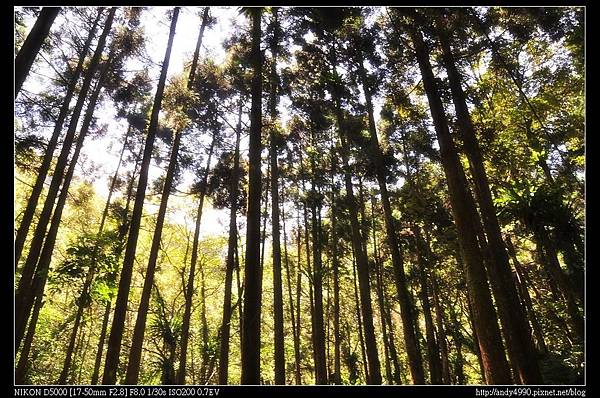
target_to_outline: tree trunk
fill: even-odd
[[[311,223],[313,264],[312,283],[314,291],[314,302],[313,333],[315,358],[316,376],[316,384],[328,384],[328,376],[327,372],[324,322],[323,307],[322,279],[324,273],[321,253],[322,249],[321,228],[320,218],[321,206],[320,199],[314,176],[316,172],[316,166],[314,157],[310,156],[310,169],[312,177],[311,182],[311,190],[309,194],[309,205],[311,209]],[[314,131],[311,130],[311,139],[312,145],[315,145]]]
[[[337,128],[341,144],[340,151],[344,173],[345,186],[349,209],[352,234],[352,243],[355,250],[359,283],[359,288],[364,327],[365,331],[365,340],[369,365],[369,377],[367,384],[381,384],[380,364],[378,354],[373,322],[368,263],[367,255],[364,250],[360,227],[358,220],[358,205],[353,192],[352,179],[349,163],[349,147],[343,123],[343,118],[338,87],[333,87],[332,94],[335,100]],[[335,47],[331,50],[332,62],[332,72],[337,79]]]
[[[244,302],[243,336],[241,350],[242,371],[241,376],[241,384],[260,384],[260,330],[262,294],[261,290],[262,270],[260,266],[260,218],[261,186],[261,140],[262,118],[261,112],[262,94],[262,59],[260,50],[261,32],[261,10],[257,8],[252,8],[252,57],[253,77],[251,87],[252,97],[250,134],[249,143],[249,168],[246,251],[245,260],[244,287],[245,291]]]
[[[356,270],[356,262],[354,253],[353,249],[353,275],[354,295],[354,299],[356,307],[356,313],[358,330],[359,342],[361,350],[362,359],[365,377],[366,382],[370,379],[369,374],[369,370],[366,351],[365,346],[363,334],[363,325],[358,290]]]
[[[463,256],[467,283],[473,307],[474,322],[478,333],[479,341],[485,372],[487,384],[507,384],[511,383],[510,369],[507,362],[494,308],[488,286],[481,252],[479,248],[474,224],[471,218],[476,211],[474,202],[468,187],[463,184],[466,180],[448,125],[429,59],[429,51],[426,47],[420,32],[410,28],[410,35],[413,42],[439,143],[442,162],[447,181],[451,205],[458,233],[462,256]]]
[[[336,152],[332,143],[331,162],[331,230],[333,281],[334,321],[334,374],[333,383],[338,385],[341,384],[341,347],[340,324],[340,304],[339,267],[340,267],[338,255],[337,218],[336,214],[335,197],[336,187],[334,181],[337,170],[336,171],[337,160],[335,156]]]
[[[279,198],[278,187],[279,181],[278,152],[277,148],[279,139],[276,127],[278,96],[278,77],[276,69],[279,43],[279,34],[278,7],[272,7],[273,19],[273,36],[270,48],[272,56],[270,72],[270,99],[269,107],[271,127],[270,136],[271,191],[272,207],[272,251],[273,273],[273,306],[274,328],[274,377],[276,386],[285,384],[285,362],[284,339],[283,310],[283,296],[282,287],[281,264]]]
[[[179,13],[179,7],[174,7],[169,37],[166,51],[154,101],[144,151],[132,216],[129,234],[125,251],[125,256],[121,273],[114,314],[109,339],[102,384],[116,384],[117,372],[125,319],[135,256],[141,221],[142,212],[147,184],[148,174],[156,131],[158,127],[158,120],[166,79],[177,20]]]
[[[15,85],[14,97],[16,98],[22,86],[28,75],[32,65],[37,55],[49,33],[51,27],[56,17],[62,8],[59,7],[43,7],[35,23],[21,47],[15,59],[14,63],[15,77],[14,75]]]
[[[50,266],[58,232],[61,222],[62,215],[66,202],[70,186],[77,163],[80,152],[92,121],[97,101],[110,67],[110,63],[108,61],[104,66],[89,101],[79,135],[78,135],[74,152],[71,159],[56,206],[55,210],[50,223],[50,227],[43,246],[31,285],[31,290],[26,293],[23,304],[23,310],[29,313],[33,304],[35,295],[43,295],[44,289]],[[82,304],[78,304],[78,312],[79,316],[74,328],[72,340],[67,351],[65,362],[66,367],[70,366],[70,362],[75,339],[79,325],[79,322],[83,311]],[[86,296],[95,271],[93,265],[85,282],[82,294]],[[16,336],[20,344],[21,334]],[[25,315],[22,320],[27,321],[27,315]],[[113,54],[112,50],[109,59]]]
[[[440,303],[439,292],[437,281],[437,278],[434,271],[431,276],[432,286],[432,294],[436,318],[436,324],[438,335],[438,342],[440,349],[442,368],[442,384],[450,384],[451,379],[450,374],[450,368],[448,348],[446,337],[446,330],[444,326],[444,319],[442,307]]]
[[[300,350],[298,334],[298,329],[296,323],[292,290],[292,286],[290,270],[290,264],[287,247],[288,245],[286,226],[285,204],[285,200],[283,195],[284,187],[282,187],[282,202],[283,206],[281,211],[284,243],[283,247],[284,249],[284,259],[289,307],[290,311],[290,318],[292,326],[292,330],[294,347],[294,358],[295,380],[295,384],[300,385]],[[298,255],[298,266],[300,264]]]
[[[236,144],[234,158],[234,167],[233,176],[230,188],[230,195],[229,199],[230,205],[230,218],[228,248],[226,264],[225,285],[223,312],[221,328],[221,338],[219,356],[219,384],[224,385],[228,383],[229,346],[231,315],[232,315],[231,296],[233,273],[235,266],[235,254],[237,243],[237,211],[239,168],[239,159],[241,130],[242,102],[240,98],[238,116],[238,122],[236,132]]]
[[[507,237],[506,242],[507,250],[513,261],[518,280],[518,286],[532,327],[537,344],[537,349],[539,353],[546,354],[548,351],[542,329],[532,303],[531,297],[528,290],[526,278],[521,264],[517,257],[515,249],[510,238]]]
[[[74,140],[79,117],[96,71],[110,30],[116,9],[113,7],[110,12],[103,31],[83,82],[78,99],[72,114],[68,130],[65,136],[62,149],[54,170],[53,175],[43,208],[39,218],[19,282],[15,298],[15,335],[16,349],[18,349],[33,301],[31,296],[33,277],[44,241],[47,226],[50,221],[56,198],[63,179],[64,173],[67,166],[69,153]]]
[[[153,237],[142,293],[139,305],[129,357],[129,361],[125,380],[126,384],[137,384],[139,375],[141,357],[147,317],[151,294],[161,241],[163,227],[177,162],[179,148],[182,132],[174,132],[175,135],[162,194]]]
[[[466,98],[461,86],[461,77],[456,67],[448,35],[440,19],[437,19],[437,30],[444,56],[444,63],[447,71],[459,128],[463,139],[464,148],[468,158],[474,181],[476,197],[479,203],[485,232],[487,237],[490,254],[490,278],[498,311],[506,340],[507,349],[520,383],[525,384],[540,384],[542,380],[528,323],[524,312],[519,304],[518,294],[513,280],[508,256],[503,242],[499,223],[497,218],[480,148],[466,103]]]
[[[53,155],[66,118],[69,112],[69,106],[79,79],[81,75],[88,50],[94,37],[98,23],[105,7],[99,7],[98,13],[91,30],[88,35],[72,77],[67,88],[52,135],[47,144],[42,162],[37,172],[36,180],[33,187],[20,223],[15,240],[15,266],[18,265],[26,238],[33,219],[39,198],[43,190],[44,184],[53,159]]]
[[[210,165],[216,139],[216,133],[214,133],[208,155],[207,163],[201,183],[200,194],[195,227],[190,269],[187,286],[186,286],[184,315],[182,324],[179,367],[177,373],[177,384],[185,384],[187,356],[187,349],[189,337],[189,331],[194,283],[200,228],[203,208]],[[203,38],[204,31],[208,20],[209,7],[205,7],[191,67],[188,78],[188,89],[192,88],[194,82],[199,54]]]
[[[378,140],[375,123],[371,92],[366,82],[366,73],[361,59],[359,67],[359,74],[361,78],[366,100],[368,115],[368,126],[370,134],[370,143],[374,154],[373,159],[378,183],[380,190],[384,214],[388,244],[392,255],[392,263],[394,271],[403,324],[403,329],[405,344],[409,360],[409,366],[414,384],[424,384],[424,374],[421,355],[414,327],[415,323],[415,317],[411,303],[411,299],[408,291],[403,262],[389,198],[386,181],[386,171],[383,164],[381,151]]]

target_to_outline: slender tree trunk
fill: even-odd
[[[382,264],[378,252],[376,236],[374,205],[374,197],[371,197],[371,205],[372,203],[371,212],[372,216],[373,248],[375,263],[376,287],[382,334],[385,359],[385,367],[387,383],[389,384],[393,384],[393,378],[390,359],[388,332],[386,322],[383,292],[383,282],[381,272]]]
[[[197,66],[205,29],[207,25],[209,17],[209,13],[210,7],[204,7],[203,12],[202,20],[196,45],[190,70],[190,74],[188,82],[188,88],[191,88],[194,82],[195,78],[195,73]]]
[[[272,56],[270,72],[270,95],[269,108],[271,125],[270,138],[271,192],[272,206],[272,252],[273,274],[273,306],[274,328],[274,376],[275,384],[280,385],[285,384],[285,362],[283,312],[283,296],[282,287],[281,264],[279,198],[278,188],[279,180],[278,151],[278,143],[279,139],[276,127],[278,96],[278,87],[279,81],[276,69],[279,43],[279,34],[278,7],[272,7],[273,21],[273,36],[270,48]]]
[[[86,111],[81,129],[77,139],[75,149],[65,176],[63,184],[50,225],[38,262],[31,286],[31,291],[27,292],[24,301],[24,308],[28,313],[33,305],[34,296],[43,294],[55,244],[70,186],[81,150],[92,120],[97,101],[105,79],[111,64],[107,62],[103,67],[99,78],[91,96]],[[72,340],[69,345],[64,365],[67,370],[63,370],[64,376],[68,373],[75,340],[83,311],[83,304],[79,303],[77,313]],[[84,284],[83,297],[87,297],[87,292],[91,284],[95,265],[92,266]],[[64,383],[62,376],[59,380],[60,384]],[[17,336],[19,343],[22,336]],[[111,51],[111,56],[115,54]]]
[[[69,153],[74,140],[79,117],[96,71],[110,30],[116,9],[113,7],[110,12],[103,31],[85,77],[78,99],[72,114],[70,124],[64,139],[62,150],[56,164],[44,205],[37,225],[34,234],[18,285],[15,300],[15,343],[17,350],[33,303],[31,294],[33,278],[43,245],[47,226],[50,221],[55,202],[63,179],[65,170],[67,166]]]
[[[336,213],[335,196],[336,188],[335,183],[336,167],[337,163],[335,147],[332,143],[331,158],[331,226],[332,257],[333,279],[333,307],[334,317],[333,321],[334,325],[334,374],[333,383],[338,385],[341,384],[341,347],[340,324],[340,297],[339,274],[339,269],[340,265],[338,255],[337,218]]]
[[[420,32],[411,27],[409,32],[414,46],[440,147],[440,153],[450,195],[450,200],[456,226],[458,231],[459,241],[464,262],[467,283],[473,307],[474,322],[477,329],[487,384],[507,384],[511,383],[510,369],[507,362],[494,308],[488,286],[481,252],[479,248],[474,224],[471,218],[476,211],[474,201],[465,183],[466,179],[452,138],[449,131],[447,121],[429,59],[429,51],[426,47]]]
[[[15,266],[18,265],[24,244],[32,222],[39,198],[42,192],[46,178],[52,162],[54,151],[56,148],[58,140],[62,131],[63,125],[69,112],[69,106],[79,79],[81,75],[88,50],[95,35],[96,29],[104,8],[100,7],[96,18],[88,35],[72,77],[67,88],[52,135],[47,144],[42,162],[37,172],[36,180],[29,198],[19,226],[15,240]]]
[[[507,237],[506,242],[508,252],[513,261],[519,284],[518,284],[521,294],[534,334],[537,344],[537,349],[541,354],[545,354],[548,352],[542,328],[540,324],[532,303],[531,297],[528,290],[526,278],[521,264],[517,257],[515,249],[509,237]]]
[[[284,262],[285,266],[288,295],[290,314],[290,318],[292,326],[293,339],[294,346],[295,384],[299,385],[301,383],[300,374],[300,357],[299,332],[296,323],[292,290],[292,286],[290,270],[290,265],[287,247],[287,239],[286,222],[285,207],[282,205],[282,220],[284,243]],[[282,202],[285,206],[285,201],[283,196],[284,188],[282,186]],[[298,256],[297,264],[300,265],[300,257]]]
[[[177,383],[182,385],[185,384],[187,356],[187,349],[189,337],[189,330],[191,315],[192,299],[194,288],[195,269],[196,267],[199,236],[203,208],[210,165],[216,139],[216,133],[213,133],[211,144],[208,155],[207,164],[201,182],[200,195],[195,226],[193,245],[188,282],[186,287],[184,315],[182,325],[179,367],[177,373]],[[203,17],[188,78],[188,88],[191,89],[194,83],[198,59],[204,32],[208,19],[209,7],[204,7]]]
[[[40,310],[43,305],[43,295],[38,295],[36,298],[32,313],[31,318],[24,341],[17,366],[15,370],[15,384],[26,384],[26,378],[30,365],[29,357],[32,345]]]
[[[120,279],[112,325],[108,343],[108,347],[102,384],[115,384],[117,377],[116,373],[118,366],[125,319],[135,257],[141,221],[145,192],[147,186],[148,174],[156,131],[158,127],[158,121],[172,46],[180,7],[174,7],[169,37],[166,51],[155,97],[146,139],[139,179],[128,238],[125,251],[125,256]]]
[[[427,279],[427,271],[426,260],[424,254],[422,238],[417,228],[419,227],[412,226],[412,230],[415,241],[415,249],[417,257],[417,262],[419,277],[421,302],[425,321],[426,337],[430,377],[431,384],[442,384],[441,362],[439,346],[437,341],[429,297],[429,289]]]
[[[385,287],[382,280],[383,302],[383,306],[387,324],[389,333],[389,347],[391,359],[394,371],[393,372],[393,379],[396,384],[401,385],[402,383],[400,362],[396,348],[395,342],[394,331],[394,326],[392,321],[390,304],[387,299],[387,295]]]
[[[58,7],[43,7],[35,23],[21,47],[15,59],[14,67],[15,71],[14,82],[15,80],[14,97],[16,98],[23,84],[27,77],[37,55],[49,33],[51,27],[56,17],[62,8]]]
[[[462,134],[464,148],[469,160],[475,186],[476,197],[479,203],[485,232],[487,237],[490,254],[491,280],[495,299],[503,328],[509,355],[521,384],[540,384],[542,380],[530,331],[526,316],[519,304],[518,294],[513,280],[508,257],[502,238],[500,227],[496,214],[486,172],[483,163],[483,159],[468,109],[465,96],[461,86],[461,77],[456,67],[448,35],[440,19],[437,19],[437,31],[443,52],[445,65],[448,75],[459,128]]]
[[[128,384],[137,384],[139,375],[141,357],[147,317],[156,267],[161,242],[162,232],[175,171],[182,132],[174,132],[174,139],[161,199],[154,232],[145,279],[136,319],[125,381]]]
[[[436,318],[436,324],[438,335],[438,342],[440,349],[442,368],[442,384],[450,384],[451,377],[450,376],[450,368],[448,348],[446,337],[446,331],[444,324],[443,310],[440,302],[438,285],[437,282],[435,272],[432,272],[431,276],[432,286],[432,295]]]
[[[386,181],[386,171],[383,165],[381,150],[379,145],[375,123],[371,92],[366,82],[366,73],[361,59],[359,67],[359,74],[361,78],[366,100],[368,115],[368,126],[370,134],[370,142],[374,154],[373,159],[375,166],[377,179],[382,199],[388,244],[392,255],[392,261],[403,323],[403,329],[405,344],[409,359],[409,366],[414,384],[424,384],[424,374],[421,355],[414,327],[415,323],[413,310],[405,276],[402,254],[400,248],[389,198]]]
[[[364,367],[365,381],[369,380],[369,370],[366,351],[365,346],[363,334],[363,325],[359,298],[357,281],[355,256],[353,251],[353,276],[354,294],[354,298],[356,305],[356,316],[357,318],[359,342],[361,350],[363,366]]]
[[[322,248],[321,230],[320,215],[321,207],[319,195],[314,176],[316,172],[315,158],[311,156],[310,161],[310,170],[313,177],[311,180],[311,187],[309,203],[311,210],[311,223],[313,264],[312,283],[314,291],[313,337],[314,341],[315,364],[316,370],[316,384],[328,384],[328,379],[326,359],[325,334],[323,310],[323,287],[322,279],[324,273],[321,254]],[[313,130],[311,133],[311,138],[312,146],[316,144]]]
[[[230,219],[228,248],[226,264],[225,287],[222,322],[221,327],[221,337],[219,357],[219,384],[223,385],[228,383],[229,346],[231,315],[232,315],[231,298],[231,293],[233,273],[235,266],[235,254],[237,243],[237,210],[239,170],[239,160],[241,129],[242,103],[240,99],[238,115],[238,122],[236,132],[236,144],[234,158],[234,166],[233,177],[231,182],[229,202],[230,208]]]
[[[332,90],[335,103],[337,127],[341,144],[340,149],[344,171],[344,177],[346,193],[350,215],[353,247],[356,253],[356,257],[361,305],[363,316],[363,322],[365,329],[365,340],[369,365],[369,377],[367,384],[381,384],[380,362],[379,362],[377,346],[374,330],[370,292],[368,261],[367,255],[364,250],[360,227],[358,220],[358,205],[353,192],[352,179],[349,163],[349,147],[343,123],[343,118],[338,87],[336,85]],[[334,76],[337,77],[335,53],[335,47],[331,51]]]
[[[261,174],[260,165],[262,117],[261,113],[262,93],[262,59],[260,50],[261,32],[261,10],[257,8],[252,8],[252,57],[253,77],[251,87],[252,97],[249,151],[249,176],[247,216],[247,229],[244,282],[245,289],[244,302],[243,336],[241,351],[242,372],[241,377],[241,384],[260,384],[260,326],[262,298],[261,286],[262,272],[260,265],[260,226]]]

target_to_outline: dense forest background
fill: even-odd
[[[584,8],[548,8],[469,7],[453,8],[335,7],[321,8],[133,7],[15,7],[15,214],[15,383],[22,384],[576,384],[584,382],[585,213]]]

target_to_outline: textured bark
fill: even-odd
[[[16,98],[23,84],[27,77],[35,59],[44,42],[47,37],[55,19],[61,9],[60,7],[43,7],[35,23],[21,47],[15,59],[14,64],[15,73],[14,80],[15,81],[14,96]]]
[[[452,210],[458,233],[469,295],[472,302],[475,328],[477,329],[487,384],[508,384],[512,381],[509,367],[506,358],[495,311],[490,294],[481,252],[479,248],[474,224],[471,218],[476,211],[474,201],[468,188],[464,183],[466,179],[451,135],[448,128],[448,124],[429,59],[429,51],[426,47],[421,34],[413,28],[408,28],[414,46],[440,147],[440,153],[449,191]]]
[[[82,72],[87,53],[94,37],[104,7],[99,7],[97,16],[89,32],[68,86],[50,139],[47,144],[45,153],[40,166],[37,171],[36,180],[21,219],[15,240],[15,265],[18,265],[24,244],[36,210],[39,198],[42,192],[46,178],[52,162],[53,156],[57,143],[62,131],[63,125],[69,112],[69,106]]]
[[[252,29],[252,61],[253,77],[251,86],[252,100],[250,120],[251,119],[249,146],[249,168],[247,222],[246,247],[244,281],[245,292],[244,296],[243,333],[241,352],[242,371],[241,378],[241,384],[260,384],[260,326],[262,295],[261,289],[262,271],[260,264],[260,226],[261,174],[260,165],[262,117],[261,113],[262,93],[262,59],[260,50],[261,30],[261,10],[257,8],[251,8]]]
[[[175,7],[173,14],[167,47],[155,96],[146,139],[133,211],[131,221],[129,234],[125,250],[125,255],[119,285],[109,340],[103,376],[102,384],[115,384],[117,380],[116,372],[118,367],[120,351],[132,275],[144,201],[153,146],[158,126],[158,121],[172,46],[179,12],[179,8]]]

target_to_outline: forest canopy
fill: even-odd
[[[585,52],[584,7],[14,7],[14,226],[15,384],[351,384],[583,384],[585,371]]]

